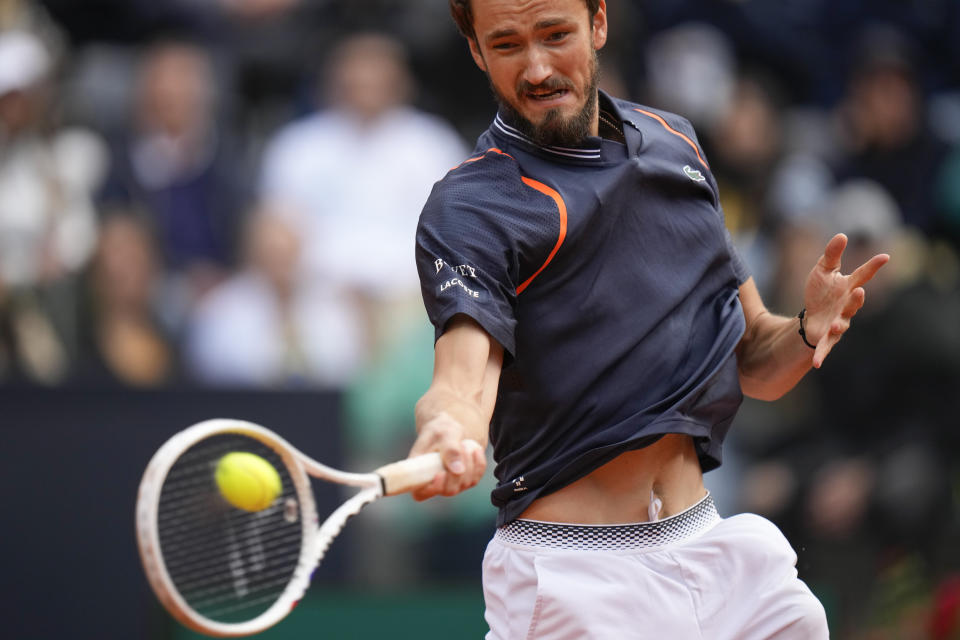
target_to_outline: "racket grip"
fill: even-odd
[[[414,490],[430,482],[436,474],[444,469],[442,459],[439,453],[434,452],[385,465],[375,471],[382,479],[385,496],[394,495]]]

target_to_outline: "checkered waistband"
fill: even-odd
[[[587,550],[627,550],[659,547],[691,537],[709,528],[721,519],[709,494],[699,502],[681,513],[658,521],[618,525],[581,525],[545,522],[519,519],[496,530],[495,539],[503,543],[541,548]]]

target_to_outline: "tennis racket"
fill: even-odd
[[[349,518],[380,497],[407,492],[430,482],[443,467],[439,454],[433,453],[389,464],[371,473],[350,473],[336,470],[314,461],[268,429],[250,422],[228,419],[202,421],[178,433],[161,446],[147,466],[140,485],[136,508],[136,528],[140,556],[150,585],[165,608],[184,625],[205,634],[222,637],[247,636],[267,629],[287,615],[307,590],[313,572]],[[231,506],[221,495],[213,475],[218,462],[225,454],[238,451],[249,452],[266,459],[280,474],[282,491],[267,508],[252,512]],[[327,481],[360,488],[319,525],[314,498],[308,475]]]

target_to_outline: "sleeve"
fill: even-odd
[[[741,285],[749,279],[752,275],[735,244],[729,231],[725,225],[724,230],[727,248],[730,255],[731,265],[739,285]]]
[[[721,220],[725,222],[725,216],[721,204],[719,186],[707,161],[706,156],[698,139],[695,129],[688,120],[679,116],[674,116],[677,129],[689,136],[696,148],[698,156],[703,162],[706,169],[705,173],[715,197],[716,208]],[[741,285],[749,279],[751,275],[750,271],[735,244],[729,231],[724,222],[724,233],[727,250],[729,254],[732,268],[738,283]]]
[[[531,209],[530,194],[524,193],[520,185],[519,171],[504,156],[475,162],[468,167],[455,169],[435,186],[420,217],[416,238],[416,259],[424,305],[439,339],[453,315],[464,314],[476,320],[504,349],[512,358],[515,354],[516,300],[526,242],[530,230],[524,226],[537,215],[536,209]]]

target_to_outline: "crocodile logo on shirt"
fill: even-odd
[[[688,165],[683,166],[683,171],[686,176],[695,182],[702,182],[706,180],[705,176],[698,170],[693,169]]]

